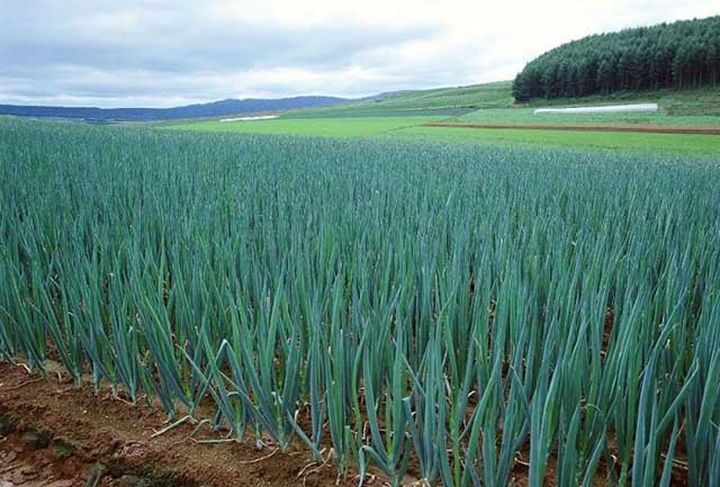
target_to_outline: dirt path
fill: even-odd
[[[300,485],[317,486],[336,485],[335,468],[329,465],[315,469],[307,452],[298,447],[285,455],[270,446],[260,452],[250,438],[247,442],[215,445],[198,444],[188,439],[195,428],[187,423],[152,439],[153,433],[168,424],[160,408],[144,404],[134,406],[112,397],[108,389],[96,396],[89,384],[78,388],[55,378],[39,380],[21,368],[0,364],[0,487],[24,487],[123,486],[127,487],[170,486],[242,486],[265,487]],[[218,439],[219,435],[203,427],[196,439]],[[339,484],[350,485],[354,482],[350,479]]]
[[[669,134],[720,135],[720,127],[704,126],[683,127],[679,126],[633,125],[550,125],[528,124],[485,124],[454,122],[430,122],[423,125],[431,127],[469,128],[486,129],[512,129],[535,130],[583,131],[654,133]]]

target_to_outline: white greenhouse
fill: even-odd
[[[600,113],[627,112],[658,112],[658,105],[655,103],[640,103],[638,104],[610,105],[602,106],[570,107],[572,108],[542,108],[534,110],[534,115],[547,114]]]

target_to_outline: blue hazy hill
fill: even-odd
[[[7,105],[0,105],[0,115],[61,118],[103,122],[131,122],[154,121],[238,115],[244,115],[263,112],[269,112],[303,108],[324,107],[335,105],[349,101],[343,98],[323,96],[299,96],[290,98],[274,99],[229,99],[208,103],[169,108],[107,108],[85,107],[37,106]]]

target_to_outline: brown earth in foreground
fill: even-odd
[[[167,419],[160,408],[142,403],[134,406],[113,397],[109,390],[103,390],[95,396],[92,386],[84,385],[78,388],[54,377],[40,380],[29,374],[22,368],[0,363],[0,487],[33,487],[114,486],[118,487],[181,486],[242,486],[267,487],[300,485],[327,486],[336,484],[335,468],[330,465],[313,465],[309,454],[298,447],[287,453],[279,452],[271,445],[260,451],[255,448],[252,440],[216,445],[198,444],[188,439],[195,427],[186,423],[152,439],[153,433],[168,425]],[[219,435],[204,427],[194,438],[200,439],[219,439]],[[341,479],[338,485],[353,485],[356,479]]]
[[[170,425],[159,404],[148,405],[143,401],[133,405],[113,396],[108,387],[96,394],[88,382],[78,388],[68,380],[58,363],[49,361],[47,378],[31,375],[23,368],[0,362],[0,487],[129,487],[228,486],[277,487],[294,486],[357,486],[359,479],[354,473],[338,480],[333,464],[315,464],[304,445],[294,444],[288,453],[282,453],[271,445],[259,451],[255,447],[255,439],[248,437],[244,443],[200,444],[192,440],[216,440],[223,437],[206,426],[191,438],[196,426],[186,423],[157,436],[152,435]],[[518,454],[510,474],[509,484],[518,487],[527,486],[528,465],[524,460],[528,455],[526,451]],[[363,484],[369,487],[384,487],[390,485],[373,466]],[[412,474],[417,470],[411,461],[410,472],[402,484],[415,487],[422,485]],[[552,460],[546,473],[546,485],[554,485],[554,468]],[[202,408],[198,417],[212,417],[215,408]]]
[[[28,374],[25,369],[0,362],[0,487],[120,487],[235,486],[270,487],[291,486],[354,486],[358,484],[357,474],[337,480],[335,467],[329,463],[321,465],[314,463],[303,445],[293,445],[288,453],[281,453],[272,444],[261,450],[256,449],[254,438],[248,437],[246,441],[221,444],[200,444],[192,440],[216,440],[223,437],[205,426],[190,440],[196,426],[185,423],[157,436],[152,436],[170,424],[159,405],[142,402],[134,406],[113,396],[107,387],[96,394],[89,384],[77,387],[63,379],[58,365],[52,367],[47,380]],[[516,456],[509,477],[509,485],[520,487],[528,485],[529,452],[525,446]],[[687,485],[687,471],[681,460],[673,471],[673,485]],[[371,468],[373,474],[366,477],[364,485],[375,487],[388,485],[376,469]],[[618,466],[605,464],[604,458],[592,486],[607,486],[603,473]],[[555,485],[555,459],[551,457],[545,473],[544,485]],[[409,475],[403,485],[419,486],[417,479]],[[196,416],[210,417],[215,409],[208,408]],[[411,464],[411,473],[418,473]]]
[[[484,129],[508,129],[541,130],[580,131],[623,132],[675,134],[716,135],[720,135],[720,127],[704,126],[683,127],[679,126],[633,125],[550,125],[528,124],[488,124],[444,122],[430,122],[423,125],[431,127],[471,128]]]

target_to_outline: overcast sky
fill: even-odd
[[[169,106],[227,98],[282,97],[303,94],[321,94],[356,97],[394,90],[460,85],[512,78],[530,59],[559,44],[592,33],[660,22],[714,15],[720,10],[718,0],[263,0],[149,0],[145,1],[55,0],[0,0],[0,103],[27,104],[113,106]]]

